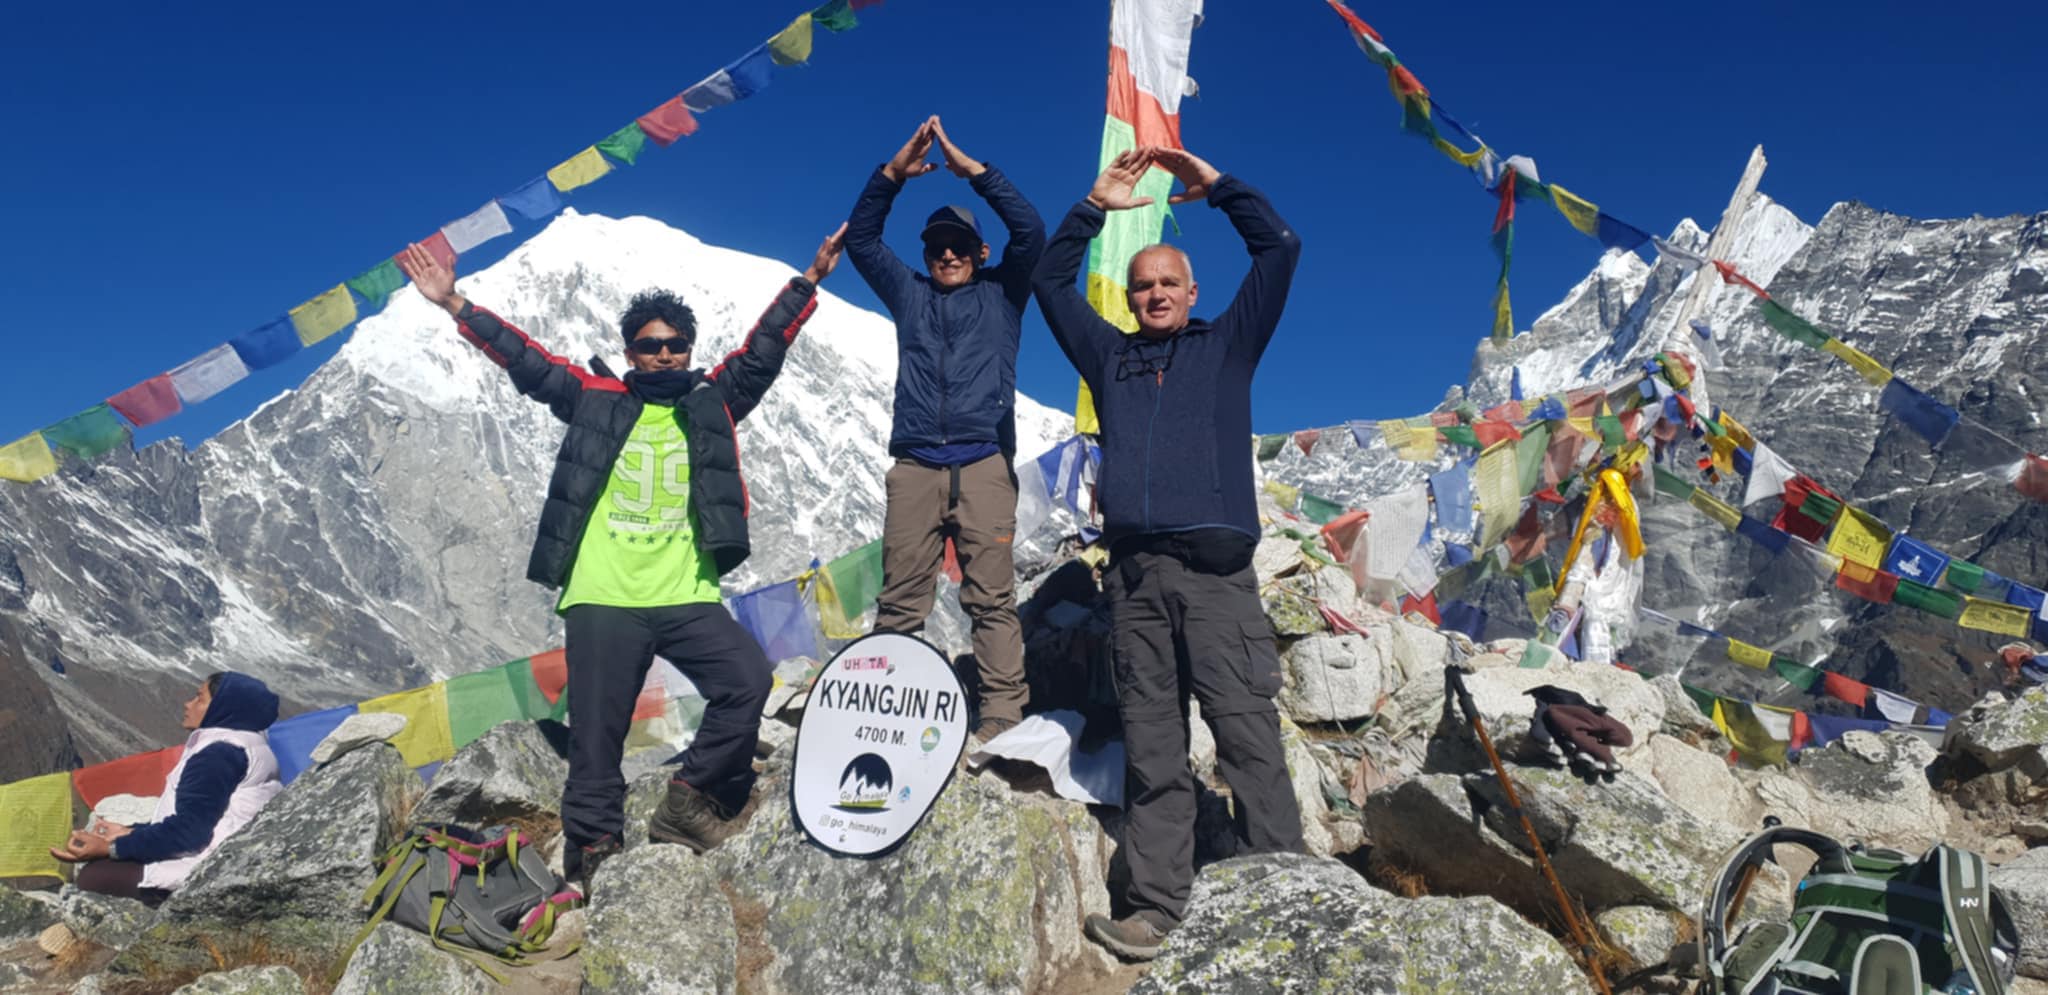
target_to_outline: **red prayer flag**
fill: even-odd
[[[1480,421],[1471,426],[1482,449],[1489,447],[1500,441],[1507,439],[1521,440],[1522,435],[1514,425],[1498,421]]]
[[[2015,488],[2024,496],[2036,501],[2048,502],[2048,460],[2039,455],[2027,454],[2023,458],[2020,469],[2014,483]]]
[[[1633,410],[1623,413],[1619,417],[1624,436],[1630,440],[1636,440],[1640,438],[1641,410]]]
[[[1517,524],[1505,540],[1505,545],[1510,554],[1510,565],[1517,565],[1530,561],[1541,555],[1546,545],[1544,526],[1537,505],[1532,503],[1522,514]]]
[[[420,242],[421,247],[437,262],[452,272],[458,258],[444,232],[437,231],[434,235]],[[393,256],[395,262],[400,256]]]
[[[90,808],[110,795],[121,794],[154,797],[162,795],[169,773],[176,765],[182,755],[183,745],[130,756],[78,769],[72,772],[72,784],[77,794]]]
[[[671,144],[678,138],[693,134],[698,128],[697,122],[679,94],[661,105],[638,118],[637,122],[644,133],[658,145],[665,147]]]
[[[1711,261],[1725,283],[1743,286],[1762,299],[1770,299],[1771,295],[1763,288],[1741,274],[1733,265],[1722,260],[1716,259]]]
[[[1412,596],[1404,596],[1400,603],[1400,612],[1405,615],[1410,612],[1419,612],[1434,625],[1441,625],[1441,620],[1437,606],[1435,592],[1431,591],[1425,597],[1418,599]]]
[[[1887,604],[1893,601],[1899,582],[1898,576],[1844,559],[1836,580],[1837,587],[1874,603]]]
[[[1509,422],[1515,422],[1521,420],[1524,416],[1524,410],[1521,401],[1509,400],[1484,411],[1484,417],[1489,420]]]
[[[1792,718],[1792,736],[1788,749],[1795,751],[1802,750],[1811,744],[1813,736],[1810,722],[1806,713],[1802,711],[1794,711]]]
[[[1370,637],[1368,633],[1338,611],[1319,601],[1317,607],[1319,612],[1335,634],[1353,634]]]
[[[961,583],[963,579],[963,574],[958,561],[958,557],[954,539],[950,536],[945,539],[944,546],[944,559],[942,569],[945,576],[955,584]]]
[[[1491,231],[1498,234],[1514,221],[1515,212],[1517,173],[1512,169],[1503,169],[1499,187],[1500,201]]]
[[[1460,423],[1457,413],[1453,412],[1435,412],[1428,416],[1432,427],[1440,428],[1456,426]]]
[[[179,412],[183,407],[168,372],[146,380],[119,393],[108,399],[108,404],[137,427],[144,427],[161,421]]]
[[[529,661],[529,668],[535,682],[546,701],[552,704],[558,700],[566,683],[566,657],[564,649],[557,649],[532,656]]]
[[[1305,456],[1311,455],[1314,447],[1320,436],[1320,429],[1309,429],[1295,432],[1293,440]]]
[[[1324,545],[1338,563],[1346,563],[1369,517],[1369,513],[1362,510],[1348,511],[1322,526],[1321,534]]]
[[[1860,708],[1864,706],[1868,699],[1870,689],[1867,685],[1833,672],[1823,672],[1823,690],[1831,697]]]
[[[1598,414],[1606,396],[1605,392],[1598,388],[1584,388],[1571,391],[1566,395],[1570,417],[1590,418]]]
[[[1829,525],[1797,511],[1809,494],[1818,494],[1840,503],[1841,499],[1808,477],[1799,475],[1787,481],[1784,487],[1782,504],[1772,523],[1774,527],[1811,542],[1820,543]]]
[[[641,721],[663,717],[666,712],[667,698],[665,688],[659,685],[649,687],[644,687],[637,698],[631,721]]]
[[[1428,91],[1414,74],[1404,66],[1395,66],[1389,73],[1390,84],[1395,94],[1400,98],[1427,97]]]

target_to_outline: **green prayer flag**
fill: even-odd
[[[599,142],[594,146],[602,153],[631,165],[635,164],[637,157],[645,146],[647,136],[636,121],[630,123]]]
[[[1620,417],[1612,412],[1595,417],[1595,426],[1602,436],[1603,449],[1616,452],[1628,442]]]
[[[1842,503],[1817,492],[1809,492],[1803,500],[1798,510],[1809,518],[1823,525],[1832,524],[1841,512]]]
[[[1963,605],[1963,597],[1955,592],[1939,590],[1901,577],[1893,598],[1894,602],[1904,604],[1924,612],[1952,620],[1960,616]]]
[[[1780,656],[1773,655],[1771,662],[1771,669],[1776,675],[1802,690],[1811,691],[1822,681],[1822,672],[1817,669]]]
[[[1517,448],[1519,494],[1526,496],[1542,487],[1542,470],[1552,432],[1550,423],[1545,422],[1534,424],[1523,432],[1523,438],[1515,444]]]
[[[1765,320],[1771,328],[1790,339],[1816,349],[1824,347],[1830,336],[1801,317],[1789,311],[1772,299],[1764,298],[1758,301]]]
[[[1301,499],[1301,512],[1306,518],[1319,524],[1325,524],[1342,515],[1346,509],[1343,504],[1303,492]]]
[[[1540,557],[1525,564],[1523,568],[1524,581],[1532,588],[1554,588],[1555,576],[1547,560]]]
[[[1438,430],[1447,442],[1476,449],[1481,447],[1473,428],[1465,425],[1444,427]]]
[[[392,258],[386,258],[376,266],[347,281],[347,287],[375,307],[380,308],[384,306],[390,295],[405,285],[407,280]]]
[[[458,750],[503,722],[551,718],[556,707],[547,701],[534,681],[528,659],[522,659],[482,671],[458,676],[447,681],[447,706],[451,739]]]
[[[811,15],[814,25],[836,32],[843,32],[857,27],[859,22],[851,8],[849,0],[831,0],[812,11]]]
[[[1966,593],[1976,593],[1981,586],[1986,572],[1981,566],[1965,561],[1951,559],[1944,574],[1947,586]]]
[[[1281,433],[1273,435],[1262,435],[1257,437],[1257,458],[1259,462],[1269,461],[1277,457],[1284,447],[1289,437]]]
[[[1480,415],[1477,405],[1470,401],[1463,401],[1452,410],[1462,422],[1469,423],[1478,420]]]
[[[42,430],[41,434],[51,446],[75,458],[94,459],[128,443],[129,431],[107,404],[101,403]]]
[[[1687,695],[1704,714],[1711,717],[1717,697],[1713,693],[1692,685],[1682,683],[1682,688]]]
[[[830,562],[824,567],[845,619],[850,620],[860,617],[877,600],[882,583],[882,542],[878,539]]]
[[[1728,434],[1717,418],[1699,418],[1699,423],[1709,435],[1719,437]]]
[[[1658,493],[1689,500],[1697,487],[1661,465],[1655,465],[1654,470],[1655,488]]]

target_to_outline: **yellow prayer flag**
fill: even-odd
[[[1709,445],[1711,462],[1714,468],[1724,474],[1732,475],[1737,473],[1734,461],[1734,453],[1738,446],[1737,442],[1730,436],[1721,436],[1707,435],[1706,440]]]
[[[1885,386],[1893,377],[1893,373],[1872,357],[1836,338],[1829,338],[1822,346],[1822,350],[1841,359],[1873,386]]]
[[[789,66],[806,62],[810,57],[813,46],[813,23],[812,14],[808,12],[800,15],[783,30],[768,40],[767,44],[773,63],[782,66]]]
[[[1580,417],[1568,416],[1566,420],[1569,426],[1581,435],[1598,438],[1598,433],[1594,426],[1594,419],[1590,417]]]
[[[357,310],[347,285],[341,284],[290,310],[289,317],[303,345],[310,346],[346,327],[357,319]]]
[[[1513,527],[1520,514],[1519,472],[1513,440],[1502,440],[1485,450],[1478,459],[1474,473],[1475,492],[1481,507],[1482,526],[1477,547],[1482,550],[1490,549]]]
[[[33,482],[54,473],[58,469],[54,454],[40,432],[34,432],[0,448],[0,478],[21,482]]]
[[[1139,324],[1129,305],[1127,289],[1115,280],[1100,274],[1091,273],[1086,276],[1087,299],[1091,307],[1107,321],[1127,334],[1134,333],[1139,329]]]
[[[2028,635],[2032,618],[2032,612],[2024,607],[1965,596],[1963,609],[1958,621],[1962,627],[2004,634],[2016,637],[2024,637]]]
[[[1696,508],[1729,530],[1734,531],[1739,527],[1742,517],[1740,511],[1715,497],[1703,488],[1696,488],[1687,500]]]
[[[358,713],[387,712],[404,716],[407,721],[406,727],[389,741],[400,753],[407,765],[415,768],[446,760],[455,753],[448,718],[446,684],[437,683],[363,701],[358,707]]]
[[[855,614],[849,618],[827,576],[821,573],[817,597],[821,627],[825,636],[830,639],[855,639],[867,634],[860,625],[861,614]]]
[[[1300,493],[1297,487],[1269,479],[1264,485],[1265,491],[1275,499],[1285,510],[1292,511],[1299,505]]]
[[[1757,720],[1750,704],[1726,699],[1716,699],[1713,722],[1746,759],[1756,762],[1780,765],[1786,763],[1786,742],[1774,739],[1764,725]]]
[[[1829,553],[1866,567],[1880,568],[1892,535],[1884,524],[1859,509],[1845,505],[1842,514],[1837,519],[1826,547]]]
[[[48,848],[64,846],[72,829],[73,795],[70,773],[60,772],[0,785],[0,877],[63,877],[58,862],[48,854]]]
[[[1554,204],[1562,215],[1578,230],[1589,237],[1598,237],[1598,207],[1554,183],[1549,185]]]
[[[1760,670],[1769,670],[1772,656],[1769,651],[1729,637],[1727,641],[1726,654],[1731,661]]]
[[[1465,152],[1444,138],[1439,136],[1432,139],[1432,146],[1454,161],[1469,169],[1476,167],[1488,150],[1483,146],[1470,152]]]
[[[1377,423],[1383,438],[1401,460],[1415,462],[1426,462],[1434,459],[1438,450],[1435,427],[1429,424],[1426,418],[1391,420]]]
[[[1556,600],[1556,593],[1548,585],[1535,585],[1526,592],[1525,601],[1531,614],[1532,619],[1540,623],[1544,621]]]
[[[1100,426],[1092,399],[1092,394],[1085,380],[1079,380],[1075,405],[1075,433],[1083,435],[1100,435]]]
[[[1497,289],[1493,302],[1494,314],[1491,330],[1492,339],[1498,343],[1508,341],[1513,335],[1514,327],[1508,286],[1503,282]]]
[[[595,181],[611,171],[611,165],[593,145],[588,147],[571,158],[547,171],[547,178],[557,190],[565,193]]]
[[[1735,444],[1741,448],[1754,451],[1756,447],[1756,440],[1751,432],[1724,409],[1719,412],[1720,423],[1730,439],[1734,440]]]

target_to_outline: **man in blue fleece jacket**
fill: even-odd
[[[264,733],[276,720],[280,700],[260,680],[233,672],[210,675],[184,707],[183,726],[190,731],[182,756],[168,776],[151,822],[131,827],[101,822],[73,834],[65,847],[49,850],[60,861],[80,864],[74,883],[81,889],[158,903],[182,883],[201,859],[254,818],[261,807],[281,790],[278,766]]]
[[[1274,696],[1282,684],[1274,637],[1258,596],[1251,561],[1259,533],[1252,466],[1250,385],[1259,359],[1277,327],[1300,251],[1300,241],[1261,193],[1185,151],[1150,148],[1125,153],[1110,165],[1057,229],[1032,279],[1041,308],[1056,340],[1092,391],[1101,425],[1102,465],[1098,496],[1111,560],[1103,580],[1113,611],[1114,671],[1125,738],[1127,818],[1122,846],[1132,873],[1126,895],[1133,913],[1120,920],[1089,916],[1089,936],[1128,959],[1151,959],[1184,912],[1193,880],[1194,775],[1188,764],[1187,700],[1197,698],[1217,744],[1219,769],[1232,788],[1241,853],[1301,850],[1300,817],[1283,758]],[[1252,256],[1251,268],[1227,309],[1213,321],[1188,317],[1199,293],[1186,253],[1162,243],[1140,251],[1129,264],[1126,294],[1140,329],[1128,336],[1095,313],[1075,285],[1091,240],[1102,228],[1107,212],[1150,204],[1133,191],[1143,172],[1155,165],[1168,169],[1185,185],[1174,204],[1204,199],[1229,217]]]

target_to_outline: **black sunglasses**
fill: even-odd
[[[651,356],[666,351],[678,355],[688,355],[691,350],[691,342],[679,336],[634,339],[628,347],[632,352],[642,355]]]
[[[948,248],[958,258],[971,261],[979,254],[980,243],[967,241],[937,241],[924,243],[924,256],[928,259],[940,259]]]

